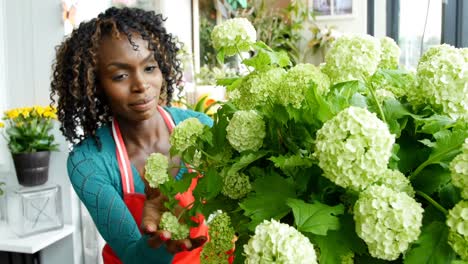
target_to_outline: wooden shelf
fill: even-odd
[[[13,252],[33,254],[62,239],[72,234],[74,229],[73,225],[66,225],[61,229],[54,230],[33,235],[22,238],[20,238],[11,231],[8,227],[7,222],[0,222],[0,251],[4,251]]]

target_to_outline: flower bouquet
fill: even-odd
[[[22,153],[26,153],[42,151],[52,151],[57,149],[57,145],[53,136],[50,132],[53,127],[53,120],[57,119],[56,110],[55,108],[48,106],[44,107],[40,106],[35,106],[33,107],[16,108],[5,111],[3,119],[8,127],[5,128],[6,138],[9,149],[13,154]],[[0,127],[5,127],[4,123],[0,122]]]
[[[395,42],[387,38],[380,40],[370,36],[343,36],[335,40],[320,67],[307,64],[292,65],[284,52],[274,50],[253,38],[255,29],[245,20],[235,19],[219,25],[213,30],[212,36],[221,60],[226,56],[253,50],[254,56],[242,61],[250,70],[248,75],[217,81],[226,87],[230,99],[215,113],[213,127],[204,126],[196,119],[189,119],[177,125],[171,137],[171,154],[180,156],[193,171],[177,182],[169,177],[155,183],[169,198],[169,214],[178,215],[173,224],[192,225],[191,219],[199,212],[207,216],[211,239],[204,249],[202,263],[226,263],[225,253],[235,245],[235,263],[464,263],[468,256],[468,50],[442,45],[430,48],[420,60],[415,73],[398,68],[399,49]],[[199,182],[193,190],[193,202],[180,214],[175,214],[176,196],[184,193],[195,179]],[[156,173],[147,173],[147,179],[159,178]]]
[[[19,184],[26,186],[34,186],[44,184],[48,179],[48,169],[51,151],[57,150],[58,146],[51,131],[53,127],[53,120],[57,118],[56,109],[49,106],[44,107],[40,106],[8,109],[3,118],[7,124],[4,135],[6,139],[10,152],[11,152]],[[0,128],[6,125],[0,122]]]

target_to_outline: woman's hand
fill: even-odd
[[[203,236],[198,237],[193,239],[189,238],[180,240],[171,240],[171,233],[163,230],[158,230],[158,228],[162,214],[168,210],[164,207],[164,203],[168,200],[158,189],[152,188],[145,182],[145,188],[146,200],[144,205],[142,221],[142,229],[143,233],[151,235],[151,236],[148,240],[150,247],[157,248],[166,242],[166,247],[169,252],[173,254],[183,251],[192,250],[201,246],[206,242],[207,238]],[[183,210],[175,210],[179,212]]]

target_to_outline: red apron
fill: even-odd
[[[133,176],[130,163],[126,149],[116,119],[112,123],[112,131],[114,139],[116,143],[116,153],[120,171],[123,189],[123,193],[124,201],[139,227],[140,226],[142,218],[143,209],[146,195],[134,192]],[[172,264],[200,264],[200,255],[202,250],[202,246],[191,251],[186,251],[175,254]],[[199,223],[199,227],[194,227],[190,229],[190,237],[195,238],[201,236],[208,237],[208,229],[203,215],[199,214],[196,218],[192,218],[195,222]],[[192,203],[194,199],[192,192],[196,185],[199,178],[194,177],[189,188],[185,193],[176,195],[176,199],[179,200],[179,205],[185,207]],[[103,259],[105,264],[121,264],[121,262],[108,244],[106,244],[103,249],[102,253]],[[158,110],[163,118],[171,133],[175,125],[171,117],[163,108],[158,106]]]

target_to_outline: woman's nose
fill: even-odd
[[[150,85],[143,77],[143,76],[139,75],[141,76],[136,76],[134,82],[132,86],[132,90],[135,92],[143,92],[149,89]]]

